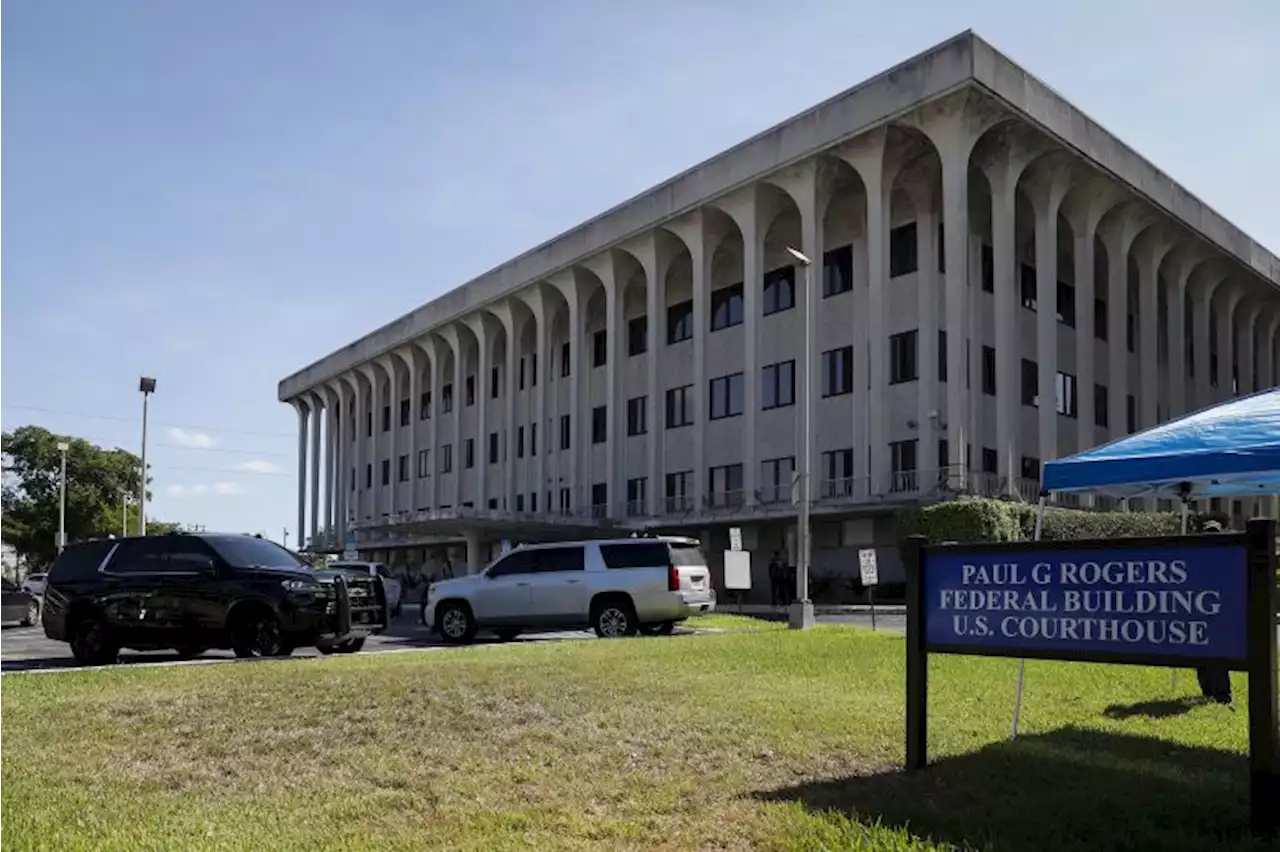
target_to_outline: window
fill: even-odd
[[[410,399],[406,398],[400,402],[399,421],[399,425],[402,427],[410,425],[411,419],[411,411],[412,407]]]
[[[475,375],[465,377],[465,404],[469,407],[475,405]]]
[[[940,471],[948,469],[949,465],[949,441],[945,438],[939,438],[937,444],[937,467]]]
[[[381,431],[386,432],[390,431],[391,425],[391,406],[388,404],[382,407],[381,418]]]
[[[744,399],[743,373],[737,373],[711,380],[710,385],[709,419],[714,420],[740,415],[743,411]]]
[[[381,485],[386,486],[390,484],[391,472],[391,461],[389,458],[381,460],[380,467],[381,476],[380,477]]]
[[[627,479],[627,514],[631,516],[641,515],[646,512],[647,477]],[[610,567],[616,567],[609,563],[607,555],[606,562]],[[660,562],[656,564],[664,564]]]
[[[592,443],[597,444],[604,443],[607,439],[607,406],[598,406],[592,409],[592,422],[591,426],[592,434]]]
[[[1034,311],[1037,307],[1037,288],[1036,271],[1033,265],[1022,263],[1020,267],[1020,289],[1021,303],[1023,307]]]
[[[571,417],[568,413],[560,416],[560,450],[569,450],[571,446]]]
[[[1108,390],[1105,385],[1094,384],[1094,412],[1095,426],[1106,428],[1109,424],[1108,399],[1109,401]]]
[[[984,243],[981,247],[981,287],[983,292],[994,293],[994,254],[993,247]]]
[[[571,343],[567,341],[561,345],[560,360],[560,373],[561,377],[569,377],[571,374]]]
[[[372,411],[366,411],[366,437],[371,437],[373,433],[373,416]]]
[[[132,574],[151,574],[162,573],[169,569],[166,551],[166,538],[158,536],[134,539],[121,542],[119,549],[110,562],[111,573]]]
[[[538,510],[537,492],[530,492],[529,497],[529,511],[535,514]]]
[[[1136,399],[1134,395],[1130,394],[1126,396],[1127,431],[1131,434],[1137,430],[1137,422]]]
[[[627,436],[635,436],[647,434],[647,396],[641,396],[627,400]]]
[[[443,413],[450,413],[453,409],[453,385],[450,383],[442,386],[442,396],[441,400]]]
[[[1035,481],[1039,481],[1040,477],[1040,461],[1038,457],[1022,456],[1020,471],[1021,478]]]
[[[766,316],[793,308],[795,304],[795,266],[787,266],[782,268],[771,271],[764,276],[763,289],[763,304],[762,313]]]
[[[1060,371],[1056,374],[1055,381],[1056,410],[1058,414],[1071,418],[1078,418],[1078,410],[1077,379],[1074,375]]]
[[[194,574],[210,570],[214,567],[213,559],[208,546],[202,541],[190,538],[178,537],[168,542],[166,558],[166,568],[169,572]],[[270,552],[265,548],[261,548],[265,552]],[[273,558],[279,555],[272,553]]]
[[[526,384],[526,359],[522,356],[519,360],[518,375],[518,390],[522,391],[525,390]]]
[[[692,471],[679,471],[665,474],[665,495],[668,512],[685,511],[692,508]]]
[[[536,387],[538,383],[538,361],[537,354],[536,352],[529,355],[530,363],[530,387]]]
[[[464,467],[471,470],[475,465],[475,451],[473,438],[466,438],[464,445]]]
[[[563,513],[569,513],[571,506],[571,493],[569,488],[561,488],[559,494],[559,501],[560,511]]]
[[[373,475],[372,471],[373,467],[371,463],[367,463],[365,473],[365,489],[372,489]]]
[[[766,410],[793,405],[795,401],[794,384],[795,361],[792,360],[770,365],[762,367],[761,395],[761,409]]]
[[[516,550],[509,553],[487,570],[486,575],[491,578],[513,575],[531,574],[537,572],[536,551],[532,550]]]
[[[836,449],[821,453],[820,470],[823,481],[821,497],[844,497],[852,495],[853,474],[853,448]]]
[[[890,371],[889,384],[895,384],[918,379],[917,364],[918,334],[916,330],[905,332],[889,336],[890,352]]]
[[[693,300],[687,300],[671,306],[667,309],[667,318],[668,344],[674,344],[691,338],[693,333]]]
[[[417,474],[418,478],[427,478],[430,474],[430,451],[425,449],[418,451],[417,457]]]
[[[406,453],[398,457],[398,482],[406,482],[410,480],[409,471],[409,457]]]
[[[536,566],[534,570],[538,573],[548,573],[584,570],[584,549],[580,546],[563,546],[557,547],[538,548],[528,551]]]
[[[431,418],[431,391],[425,391],[420,396],[420,414],[419,419],[423,420]]]
[[[829,297],[851,291],[853,286],[852,265],[852,245],[847,245],[824,252],[823,263],[823,298]]]
[[[600,545],[601,556],[608,569],[649,568],[668,565],[672,562],[670,551],[666,543],[639,542],[620,544]]]
[[[351,467],[350,488],[353,493],[356,489],[356,467]]]
[[[917,439],[890,442],[891,459],[892,473],[899,473],[914,472],[917,468]]]
[[[937,271],[942,274],[946,273],[945,253],[945,232],[944,223],[939,221],[937,229],[937,242],[936,246],[937,264]]]
[[[488,464],[497,464],[499,460],[499,435],[496,431],[490,433],[488,437]]]
[[[851,393],[853,385],[853,349],[851,345],[841,348],[827,351],[822,353],[822,397],[828,397]]]
[[[938,335],[937,358],[937,377],[940,382],[946,382],[948,373],[947,366],[947,336],[945,330],[939,328]]]
[[[594,332],[592,339],[592,363],[593,367],[601,367],[607,365],[608,349],[607,332],[605,329]]]
[[[490,388],[490,399],[498,399],[500,395],[500,378],[501,374],[498,366],[491,367]]]
[[[1108,310],[1107,303],[1104,299],[1095,297],[1094,302],[1094,323],[1093,334],[1096,339],[1103,341],[1108,340]]]
[[[693,401],[691,397],[692,385],[669,389],[666,392],[666,428],[671,429],[690,425],[694,422],[692,409]]]
[[[517,494],[515,498],[515,510],[518,512],[524,512],[524,494]]]
[[[733,285],[713,291],[711,295],[711,332],[742,324],[744,320],[744,306],[743,283],[738,283]]]
[[[453,469],[453,444],[444,444],[441,448],[440,458],[441,468],[441,473],[451,473]]]
[[[647,337],[648,329],[647,316],[640,316],[629,321],[628,328],[628,350],[629,356],[636,356],[647,352]]]
[[[788,502],[791,498],[791,489],[795,467],[795,460],[794,456],[764,460],[761,464],[761,479],[760,483],[761,501],[765,503],[781,503]]]
[[[996,360],[994,347],[983,345],[982,350],[982,392],[987,395],[996,396]]]
[[[1034,362],[1027,359],[1021,359],[1021,404],[1029,406],[1038,406],[1038,365]]]
[[[537,456],[537,433],[538,425],[536,421],[530,425],[529,452],[530,456]]]
[[[608,499],[607,483],[593,483],[591,490],[591,505],[594,513],[598,516],[604,515],[607,509]]]
[[[998,454],[995,449],[983,447],[982,450],[982,472],[988,474],[998,474]]]
[[[890,278],[896,277],[916,272],[918,268],[917,231],[917,224],[913,221],[892,229],[890,233]]]
[[[524,448],[525,426],[518,426],[516,434],[517,438],[516,443],[516,457],[519,459],[524,457]]]
[[[1076,328],[1075,287],[1059,280],[1057,284],[1056,296],[1057,308],[1057,321],[1071,328]]]
[[[742,504],[743,472],[743,467],[741,463],[709,468],[710,496],[711,504],[715,507],[738,506]]]

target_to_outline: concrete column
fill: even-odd
[[[945,323],[948,330],[947,343],[947,360],[949,365],[955,365],[956,378],[948,381],[946,393],[947,405],[947,435],[949,447],[949,464],[953,487],[964,487],[968,480],[967,460],[965,454],[968,435],[970,396],[966,387],[967,363],[966,354],[967,342],[971,334],[967,275],[968,269],[968,178],[969,158],[972,142],[963,143],[958,139],[947,139],[939,148],[942,165],[943,220],[946,224],[944,235],[944,249],[946,260]]]
[[[912,202],[916,209],[918,261],[917,278],[918,319],[918,409],[917,413],[920,465],[925,470],[930,469],[936,456],[938,438],[937,429],[940,419],[932,413],[941,411],[939,404],[938,346],[939,328],[938,312],[941,292],[939,287],[937,234],[939,221],[932,184],[933,176],[929,175],[911,189]],[[964,382],[961,367],[948,359],[948,388],[952,382]],[[921,488],[930,489],[938,478],[931,476],[921,482]]]
[[[1210,370],[1211,357],[1210,342],[1212,320],[1210,308],[1213,294],[1217,287],[1217,281],[1208,280],[1209,272],[1195,274],[1190,283],[1192,295],[1193,327],[1193,353],[1195,361],[1195,376],[1194,380],[1195,392],[1191,409],[1197,410],[1210,404],[1212,397]]]
[[[408,436],[408,468],[409,482],[407,504],[401,508],[409,512],[416,512],[420,505],[417,459],[417,436],[421,412],[421,375],[417,365],[417,357],[415,349],[411,347],[398,353],[408,372],[409,419]]]
[[[693,431],[693,499],[695,507],[705,505],[708,495],[708,472],[705,460],[705,439],[709,415],[708,394],[708,380],[706,366],[706,344],[710,320],[710,293],[712,261],[717,241],[712,239],[708,231],[707,212],[700,209],[694,215],[694,221],[686,238],[691,257],[691,268],[693,307],[693,422],[690,427]],[[657,485],[665,500],[665,481]],[[665,425],[665,409],[657,422]]]
[[[1277,331],[1280,327],[1280,304],[1273,304],[1261,311],[1258,327],[1259,331],[1258,348],[1258,362],[1259,366],[1258,381],[1259,388],[1263,390],[1270,389],[1276,386],[1274,344]]]
[[[1168,362],[1167,366],[1169,418],[1173,419],[1186,413],[1186,392],[1189,381],[1186,333],[1186,301],[1187,283],[1193,264],[1187,259],[1174,268],[1168,295]]]
[[[624,387],[622,368],[628,355],[625,339],[624,301],[625,281],[618,266],[618,257],[610,255],[607,265],[607,274],[603,278],[606,295],[606,339],[607,345],[606,386],[607,413],[606,422],[606,518],[625,517],[625,497],[622,460],[625,446],[625,431],[623,414],[625,410]]]
[[[663,348],[666,337],[665,280],[667,265],[664,258],[659,256],[655,235],[651,235],[654,250],[645,269],[646,279],[647,350],[645,363],[648,406],[646,413],[648,430],[645,440],[647,464],[647,484],[645,512],[652,517],[658,515],[662,488],[663,455],[664,443],[661,438],[664,432],[664,422],[661,417],[663,411],[659,381]]]
[[[381,411],[383,404],[383,384],[379,371],[371,364],[366,369],[366,375],[370,383],[370,416],[367,420],[368,428],[368,457],[366,461],[369,470],[367,496],[368,505],[366,511],[370,518],[375,522],[380,520],[382,512],[382,500],[380,463],[381,459],[380,443],[381,427]]]
[[[308,409],[307,405],[302,399],[298,398],[292,401],[298,415],[297,478],[297,514],[296,537],[300,543],[305,525],[306,503],[306,478]]]
[[[453,416],[454,420],[452,469],[453,483],[451,501],[454,511],[461,511],[462,497],[462,482],[465,472],[464,438],[462,432],[462,413],[465,407],[465,361],[463,342],[455,328],[451,341],[454,361],[453,400]]]
[[[341,422],[343,411],[343,397],[339,386],[329,385],[330,416],[328,429],[329,447],[328,472],[326,482],[326,489],[328,508],[327,524],[331,546],[336,539],[339,523],[339,501],[341,489]]]
[[[387,357],[380,361],[387,375],[387,388],[388,398],[385,402],[389,410],[388,421],[389,430],[387,439],[389,466],[389,482],[385,489],[386,495],[385,511],[393,518],[399,512],[398,459],[399,404],[403,394],[399,374],[394,357]]]
[[[477,530],[465,530],[464,534],[467,562],[467,575],[474,575],[483,570],[486,564],[483,549],[484,541]]]
[[[877,173],[873,180],[864,179],[868,196],[867,223],[868,288],[866,334],[866,348],[863,353],[855,352],[855,363],[861,354],[866,359],[866,408],[867,438],[869,443],[868,496],[887,494],[891,487],[889,450],[887,445],[888,427],[888,406],[880,403],[886,398],[887,382],[885,295],[889,271],[889,235],[891,223],[891,199],[894,176]]]
[[[743,240],[744,337],[744,386],[743,449],[742,453],[744,504],[750,506],[756,503],[758,468],[756,438],[756,425],[758,410],[759,368],[758,364],[760,301],[763,280],[764,224],[761,219],[758,199],[752,190],[751,202],[745,205],[739,219]],[[704,420],[709,417],[709,409],[696,411],[697,418]]]
[[[476,317],[469,324],[475,333],[478,344],[477,372],[475,378],[475,404],[477,408],[475,447],[475,468],[473,474],[476,480],[475,507],[478,511],[486,511],[488,504],[487,475],[488,457],[488,437],[489,427],[487,413],[491,363],[490,347],[491,342],[482,317]],[[465,404],[465,386],[463,400]],[[465,464],[465,451],[463,460]]]
[[[562,452],[558,468],[562,471],[563,483],[561,487],[569,487],[571,512],[580,505],[579,461],[582,443],[581,434],[580,390],[583,379],[582,338],[584,334],[582,314],[584,305],[579,305],[581,301],[575,272],[571,271],[558,284],[567,302],[568,320],[567,324],[570,368],[568,413],[570,418],[570,448]],[[559,447],[559,422],[556,422],[555,446]],[[559,502],[559,493],[552,495]]]
[[[504,435],[500,440],[500,445],[505,445],[504,472],[504,496],[501,506],[514,512],[515,506],[516,482],[516,454],[514,444],[516,438],[515,405],[517,389],[516,370],[518,343],[518,327],[509,305],[506,320],[506,334],[507,340],[505,364]]]
[[[1236,336],[1233,330],[1233,320],[1237,305],[1241,297],[1241,292],[1235,282],[1224,282],[1215,293],[1215,309],[1217,325],[1218,361],[1218,383],[1213,400],[1220,402],[1229,399],[1233,394],[1233,366],[1236,350]]]
[[[1009,163],[996,163],[987,172],[992,192],[994,327],[997,402],[995,406],[999,480],[1011,494],[1021,470],[1018,466],[1021,450],[1017,425],[1020,406],[1020,363],[1017,333],[1017,314],[1020,302],[1015,291],[1017,268],[1016,225],[1016,200],[1017,184],[1022,168],[1011,159]]]
[[[1096,445],[1094,386],[1096,382],[1095,364],[1094,300],[1095,284],[1095,234],[1091,222],[1077,220],[1073,225],[1073,253],[1076,324],[1076,369],[1078,376],[1078,414],[1076,451],[1085,451]]]
[[[1028,185],[1034,210],[1035,253],[1037,293],[1036,327],[1037,331],[1036,347],[1038,371],[1038,454],[1043,463],[1059,457],[1058,414],[1056,406],[1058,334],[1057,306],[1058,258],[1058,213],[1067,188],[1066,177],[1060,170],[1049,167],[1038,171]]]
[[[336,526],[340,546],[345,547],[346,536],[350,523],[354,479],[352,474],[355,464],[354,452],[352,441],[357,429],[356,398],[355,382],[348,373],[341,377],[338,383],[339,397],[339,441],[337,486],[336,491],[338,516]]]
[[[1158,304],[1161,261],[1172,247],[1172,243],[1161,228],[1152,228],[1145,232],[1135,248],[1139,273],[1138,338],[1137,345],[1141,382],[1135,393],[1138,401],[1138,426],[1140,430],[1155,426],[1159,420],[1159,393],[1160,383],[1158,334],[1159,324]]]
[[[1127,345],[1128,281],[1128,263],[1129,251],[1137,237],[1152,222],[1152,213],[1135,203],[1116,208],[1106,216],[1100,231],[1108,256],[1108,343],[1109,355],[1108,400],[1110,430],[1113,440],[1127,435],[1127,408],[1129,355]]]
[[[431,509],[438,509],[441,503],[440,446],[440,428],[444,354],[439,340],[433,337],[429,339],[426,351],[430,373],[430,390],[432,397],[430,415],[428,426],[428,444],[430,451],[428,474],[430,478],[428,504]]]
[[[316,539],[319,529],[320,501],[320,480],[321,434],[324,417],[326,412],[322,392],[316,391],[311,394],[311,409],[312,413],[310,429],[311,433],[310,464],[310,522],[309,533],[312,543]],[[299,533],[299,549],[303,543],[301,527]]]
[[[1256,355],[1254,327],[1258,317],[1258,303],[1253,299],[1245,299],[1237,306],[1235,327],[1239,342],[1237,346],[1239,369],[1239,379],[1238,396],[1245,396],[1253,393],[1256,389],[1255,376],[1255,359]]]
[[[356,410],[354,427],[355,433],[354,449],[355,465],[355,482],[354,497],[351,502],[349,517],[354,522],[360,522],[365,516],[364,508],[367,501],[366,468],[369,463],[369,443],[372,438],[368,435],[366,410],[369,406],[369,395],[364,386],[356,378]],[[364,378],[369,379],[366,372]]]

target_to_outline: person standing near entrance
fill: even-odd
[[[768,566],[768,572],[770,585],[771,605],[775,607],[785,605],[785,583],[786,569],[779,551],[775,551]]]
[[[1229,670],[1222,667],[1202,667],[1197,669],[1197,678],[1202,694],[1205,699],[1229,705],[1233,702]],[[1203,524],[1202,533],[1219,533],[1223,532],[1222,524],[1215,520],[1208,520]]]

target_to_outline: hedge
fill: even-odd
[[[965,543],[1029,540],[1033,539],[1037,507],[1033,505],[981,498],[963,498],[956,500],[903,510],[897,515],[897,535],[901,545],[912,534],[923,534],[932,543],[954,542]],[[1045,540],[1061,540],[1142,536],[1175,535],[1181,533],[1181,516],[1174,512],[1103,512],[1058,508],[1046,508],[1041,538]],[[1200,519],[1197,515],[1189,525],[1188,532],[1199,531]]]

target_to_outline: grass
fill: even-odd
[[[799,634],[771,625],[719,615],[716,626],[744,632],[625,641],[520,643],[449,651],[173,668],[133,668],[3,678],[3,849],[214,850],[416,849],[903,850],[1213,849],[1228,852],[1261,849],[1246,837],[1245,713],[1189,700],[1195,676],[1182,673],[1180,699],[1171,697],[1167,670],[1028,662],[1022,737],[1007,741],[1015,662],[941,657],[931,665],[931,768],[907,777],[900,770],[903,753],[903,643],[892,635],[834,626]]]

